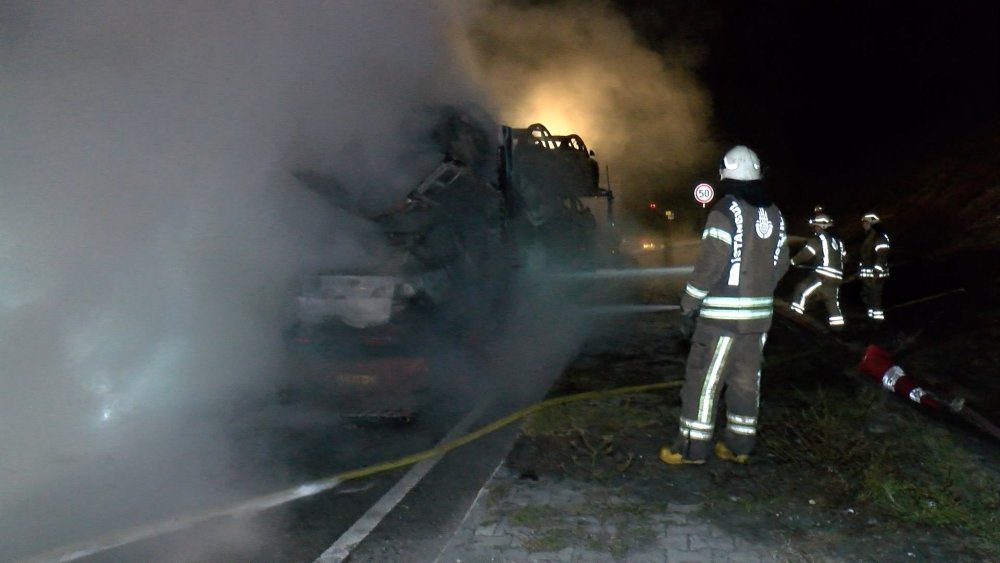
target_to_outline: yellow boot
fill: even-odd
[[[659,457],[664,463],[672,465],[691,464],[705,464],[705,459],[688,459],[683,457],[682,454],[673,452],[666,445],[660,449]]]
[[[717,442],[714,448],[714,452],[717,457],[723,460],[743,464],[749,460],[749,454],[736,454],[729,449],[723,442]]]

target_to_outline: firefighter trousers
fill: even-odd
[[[882,307],[882,296],[885,278],[862,278],[862,287],[861,294],[862,300],[866,308],[866,312],[869,319],[876,322],[880,322],[884,320],[884,311]]]
[[[760,392],[760,368],[766,333],[739,334],[699,322],[694,333],[686,366],[685,381],[681,392],[682,404],[678,436],[671,450],[689,459],[705,459],[711,451],[720,399],[724,399],[727,418],[722,440],[734,454],[749,454],[755,444]]]
[[[804,314],[809,300],[814,296],[818,296],[825,306],[828,316],[828,323],[831,328],[836,328],[844,325],[844,318],[839,303],[839,292],[842,281],[813,274],[811,274],[796,286],[793,300],[790,306],[797,313]]]

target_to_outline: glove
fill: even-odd
[[[682,340],[690,341],[696,328],[698,312],[696,309],[683,314],[679,330]]]

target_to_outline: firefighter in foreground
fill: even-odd
[[[705,463],[711,449],[719,400],[725,389],[726,423],[722,440],[715,444],[714,451],[719,458],[739,463],[745,463],[755,443],[758,416],[762,351],[772,319],[774,289],[789,268],[789,257],[785,221],[780,211],[764,190],[760,160],[750,148],[740,145],[727,152],[720,166],[722,198],[713,206],[707,219],[696,264],[681,300],[682,336],[692,339],[687,361],[678,436],[673,444],[662,448],[658,457],[668,465]]]
[[[808,240],[804,247],[791,259],[791,266],[809,266],[811,273],[796,286],[790,308],[798,314],[804,314],[809,301],[815,294],[824,302],[828,315],[828,322],[831,329],[838,330],[844,326],[844,319],[839,303],[839,293],[843,278],[843,268],[845,253],[843,241],[828,230],[835,224],[831,217],[818,208],[816,214],[808,221],[814,230],[814,236]]]
[[[884,311],[882,307],[882,295],[885,282],[889,276],[888,256],[890,249],[889,238],[878,215],[874,213],[866,213],[861,220],[865,235],[860,251],[860,260],[858,276],[862,284],[861,296],[866,309],[868,319],[877,325],[884,321]]]

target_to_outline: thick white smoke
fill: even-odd
[[[60,3],[13,0],[0,4],[0,476],[0,548],[34,549],[47,537],[77,539],[107,531],[89,500],[101,498],[101,510],[124,517],[146,506],[193,507],[222,482],[243,482],[230,465],[226,432],[192,413],[225,412],[239,396],[271,387],[280,379],[281,329],[300,274],[322,268],[362,265],[382,250],[369,223],[333,207],[296,182],[293,172],[311,171],[334,176],[355,202],[370,210],[385,209],[398,202],[440,159],[415,118],[428,106],[475,103],[489,107],[477,87],[497,95],[498,118],[517,128],[541,120],[556,134],[579,133],[635,190],[651,190],[662,176],[692,169],[705,155],[708,105],[686,69],[665,67],[661,58],[638,45],[620,16],[595,3],[518,11],[501,4],[465,1],[221,0],[96,0]],[[494,365],[494,371],[556,370],[573,352],[582,332],[550,348],[527,342],[517,366]],[[49,489],[80,493],[63,496],[35,529],[40,538],[10,536],[33,526],[18,519],[17,510],[45,497]],[[161,474],[131,475],[128,468],[153,466],[167,450],[175,462]],[[91,481],[63,483],[64,478],[94,469]],[[138,488],[144,496],[123,497]]]
[[[402,124],[425,104],[466,103],[474,97],[451,62],[446,14],[433,2],[303,0],[292,3],[253,1],[100,0],[52,3],[24,0],[0,5],[0,366],[0,514],[83,461],[113,451],[122,436],[154,421],[181,426],[192,408],[223,409],[236,395],[273,384],[279,373],[280,330],[297,274],[313,268],[355,263],[374,252],[366,222],[337,211],[297,184],[290,173],[309,169],[333,174],[361,200],[375,207],[399,200],[439,157],[415,145]]]
[[[672,42],[675,51],[657,52],[635,35],[626,17],[604,2],[569,2],[500,4],[475,20],[466,55],[473,63],[476,73],[496,99],[501,120],[523,127],[540,121],[556,134],[578,133],[596,154],[604,172],[609,166],[613,189],[626,205],[646,202],[648,197],[674,193],[690,194],[692,178],[711,170],[719,157],[711,126],[711,99],[696,75],[698,58],[687,55],[698,47]]]

